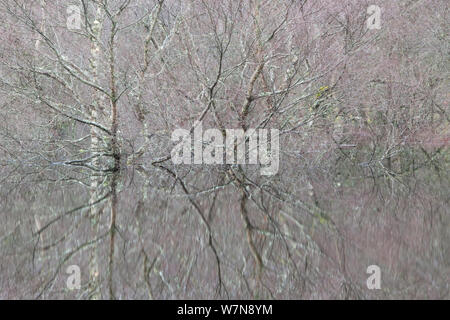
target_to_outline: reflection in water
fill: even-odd
[[[277,180],[259,176],[257,168],[218,167],[216,172],[205,172],[200,168],[177,167],[167,162],[151,166],[139,165],[113,172],[100,173],[97,191],[90,190],[90,179],[84,169],[60,167],[35,168],[17,168],[1,186],[1,297],[54,298],[132,298],[157,299],[221,297],[226,298],[292,298],[443,297],[448,293],[448,283],[445,279],[449,264],[449,218],[445,208],[445,182],[433,166],[425,166],[411,175],[399,178],[378,176],[363,166],[354,168],[354,175],[329,177],[305,165],[302,173],[288,172]],[[366,286],[366,267],[373,264],[380,266],[382,274],[382,290],[368,290]],[[81,289],[68,290],[66,268],[75,264],[81,269]]]

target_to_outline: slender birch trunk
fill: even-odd
[[[100,41],[103,18],[101,8],[98,6],[95,20],[92,27],[93,35],[91,41],[91,69],[94,83],[98,83],[99,77],[99,65],[101,57],[101,50]],[[96,244],[92,250],[89,265],[89,289],[91,299],[101,299],[101,291],[99,287],[99,275],[98,248]],[[99,122],[100,115],[100,111],[104,103],[104,98],[103,93],[97,91],[94,98],[94,102],[90,107],[89,114],[91,122]],[[91,226],[94,239],[98,237],[99,226],[99,222],[102,210],[101,204],[96,204],[91,206],[90,211]],[[91,152],[95,155],[99,154],[101,147],[101,136],[98,128],[91,126]],[[91,176],[91,190],[90,203],[95,203],[98,199],[100,194],[99,190],[101,181],[99,176],[95,174]],[[99,156],[92,161],[93,166],[99,168],[101,165]]]

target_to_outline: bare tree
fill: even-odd
[[[381,10],[381,29],[370,30],[367,25],[369,1],[255,1],[110,0],[46,1],[0,0],[0,173],[0,253],[0,298],[81,298],[85,299],[262,298],[448,298],[449,243],[448,188],[448,33],[445,27],[449,11],[445,1],[376,1]],[[218,128],[224,141],[228,138],[227,129],[278,129],[280,133],[280,166],[277,175],[260,175],[261,164],[177,165],[172,160],[172,132],[182,127],[192,134],[201,128]],[[81,290],[69,292],[65,282],[67,265],[78,264],[83,274]],[[367,290],[367,265],[378,264],[383,272],[383,289]],[[80,28],[69,27],[68,13],[78,20]],[[78,10],[67,11],[69,4]]]

